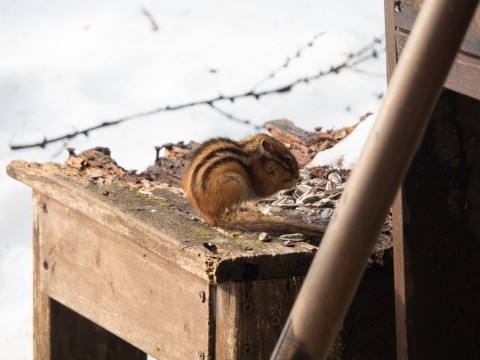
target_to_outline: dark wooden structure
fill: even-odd
[[[13,162],[8,167],[8,174],[33,188],[34,216],[34,359],[145,359],[147,353],[158,359],[268,359],[278,338],[317,247],[303,242],[287,248],[277,238],[266,244],[250,234],[227,234],[211,228],[194,218],[186,199],[172,186],[138,177],[125,171],[101,151],[90,150],[78,156],[70,155],[66,165]],[[332,353],[331,359],[357,359],[359,354],[367,358],[392,359],[395,351],[393,277],[391,258],[385,266],[372,265],[369,269]]]
[[[416,156],[394,206],[394,246],[397,340],[397,359],[480,359],[480,19],[480,9],[476,14],[450,73],[421,147]],[[423,1],[417,0],[398,1],[385,0],[388,74],[393,71]]]

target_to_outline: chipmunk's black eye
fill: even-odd
[[[289,169],[293,169],[293,159],[289,156],[285,156],[281,158],[281,159],[284,165]]]

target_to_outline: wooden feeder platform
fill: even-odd
[[[34,214],[34,353],[36,359],[79,359],[92,358],[145,359],[147,354],[159,359],[268,359],[277,340],[318,246],[303,242],[287,247],[275,237],[271,242],[258,241],[258,234],[230,233],[206,225],[197,218],[178,186],[187,146],[166,144],[167,158],[157,158],[154,165],[141,174],[124,170],[109,156],[109,149],[97,148],[75,155],[72,149],[65,165],[50,163],[43,164],[14,161],[8,167],[8,174],[33,188]],[[393,279],[390,248],[373,258],[330,359],[350,359],[359,354],[378,359],[391,359],[395,351]],[[275,125],[278,134],[294,133],[295,128],[290,122],[280,122]],[[303,148],[305,155],[311,145],[324,146],[324,141],[336,142],[332,134],[319,140]],[[377,263],[381,257],[383,267]],[[307,133],[300,133],[300,140]]]

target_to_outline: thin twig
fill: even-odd
[[[151,27],[152,31],[156,31],[155,32],[159,30],[159,27],[157,23],[150,12],[145,8],[142,8],[142,14],[145,15],[150,22],[151,23]]]
[[[302,83],[309,83],[313,81],[332,74],[336,74],[346,68],[350,68],[370,59],[377,57],[379,51],[385,51],[382,49],[377,49],[377,46],[381,44],[382,40],[375,39],[372,43],[364,47],[357,52],[348,55],[345,61],[325,71],[323,70],[311,76],[300,78],[290,83],[271,89],[258,92],[251,90],[244,93],[228,96],[220,95],[217,97],[204,100],[196,101],[170,106],[161,107],[147,111],[137,113],[113,120],[105,121],[101,123],[81,130],[68,133],[64,135],[52,138],[45,137],[42,141],[26,144],[10,144],[10,149],[15,150],[38,147],[43,148],[48,144],[64,140],[68,140],[83,134],[86,136],[91,132],[99,129],[115,125],[135,119],[144,117],[164,112],[174,111],[201,105],[208,105],[225,115],[227,113],[214,106],[215,103],[223,101],[230,101],[233,103],[235,100],[252,97],[258,100],[264,96],[275,94],[280,94],[290,92],[293,88]],[[237,117],[236,120],[248,125],[253,125]],[[233,115],[227,116],[226,117],[232,120]]]
[[[259,130],[263,127],[252,123],[252,121],[247,119],[243,119],[239,118],[232,114],[218,107],[213,103],[209,103],[209,106],[213,109],[218,112],[222,115],[231,120],[237,122],[244,124],[253,126],[256,130]]]
[[[327,32],[324,31],[317,34],[305,45],[298,49],[296,53],[292,56],[286,58],[285,62],[274,70],[268,75],[264,78],[259,81],[252,87],[252,91],[256,90],[260,85],[273,78],[281,71],[289,66],[293,60],[297,58],[297,59],[301,57],[304,51],[309,47],[313,47],[317,39],[322,36]]]

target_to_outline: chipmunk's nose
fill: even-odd
[[[293,181],[297,182],[301,181],[301,177],[299,173],[297,173],[294,177]]]

